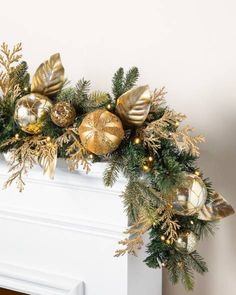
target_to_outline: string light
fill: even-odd
[[[16,134],[15,135],[16,140],[17,139],[21,138],[20,137],[18,133]]]
[[[200,176],[200,172],[201,171],[197,170],[193,173],[197,176]]]
[[[144,166],[143,164],[143,171],[145,172],[149,172],[150,171],[150,167],[149,166],[145,164]]]
[[[109,110],[111,110],[112,109],[112,105],[111,104],[107,104],[106,108]]]
[[[159,238],[163,241],[165,241],[165,236],[163,235]]]
[[[149,162],[153,162],[154,160],[155,159],[151,156],[149,156],[148,159]]]
[[[193,225],[194,223],[193,219],[192,221],[191,219],[190,224]]]
[[[49,136],[47,136],[46,141],[49,142],[51,141],[51,137]]]
[[[162,267],[166,267],[167,264],[164,262],[162,262],[161,265]]]
[[[89,154],[88,158],[91,160],[94,159],[94,155],[93,154]]]
[[[139,137],[135,137],[134,140],[135,145],[136,144],[140,144],[141,143],[141,139]]]

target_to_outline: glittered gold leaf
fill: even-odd
[[[208,221],[214,221],[219,220],[230,215],[234,214],[234,210],[232,206],[218,193],[216,191],[213,196],[213,200],[205,205],[203,207],[199,212],[198,217],[198,219]]]
[[[126,92],[118,98],[117,102],[116,111],[117,113],[120,117],[125,126],[129,127],[132,126],[141,126],[146,119],[150,109],[151,101],[151,95],[148,84],[144,86],[142,86],[134,88]]]
[[[31,91],[37,93],[42,94],[49,97],[54,95],[60,91],[64,83],[64,68],[61,62],[60,55],[61,54],[57,53],[53,55],[46,61],[39,66],[34,75],[32,80]]]

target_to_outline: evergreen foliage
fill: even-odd
[[[187,173],[194,173],[197,168],[196,164],[197,156],[188,151],[179,149],[174,142],[169,139],[169,134],[176,131],[177,127],[172,123],[166,124],[163,132],[168,135],[158,139],[159,146],[155,154],[146,144],[135,144],[133,140],[142,130],[125,130],[125,138],[117,150],[105,157],[108,163],[104,176],[104,185],[112,187],[121,173],[127,178],[127,185],[122,194],[123,202],[131,224],[145,225],[146,230],[149,230],[150,242],[147,248],[147,257],[144,262],[150,267],[157,268],[164,264],[168,270],[172,284],[182,281],[188,290],[193,290],[193,271],[203,274],[207,271],[207,267],[202,257],[196,252],[189,254],[182,254],[176,250],[173,243],[167,244],[161,240],[161,236],[172,230],[178,234],[179,230],[191,230],[200,239],[209,234],[213,234],[216,227],[216,223],[200,220],[195,216],[168,215],[169,197],[175,193]],[[59,127],[52,123],[50,116],[46,119],[42,137],[50,137],[55,141],[61,138],[58,155],[68,159],[68,149],[73,149],[73,156],[76,160],[76,165],[81,161],[88,167],[87,154],[78,140],[77,128],[86,114],[100,108],[105,108],[108,104],[115,105],[117,99],[125,92],[134,87],[139,76],[139,70],[135,66],[125,73],[123,68],[119,68],[112,79],[112,95],[101,91],[90,92],[90,81],[83,79],[79,80],[75,87],[64,87],[53,101],[67,101],[75,107],[77,116],[73,126],[69,129]],[[7,141],[18,133],[22,139],[26,136],[19,128],[14,121],[14,112],[16,100],[29,92],[30,86],[26,62],[21,62],[17,66],[11,77],[20,88],[20,93],[14,100],[10,99],[11,93],[6,97],[0,97],[0,152],[5,152],[20,144],[20,141],[13,144],[3,145]],[[153,104],[144,127],[150,123],[163,117],[168,109],[161,101],[160,105]],[[210,201],[213,191],[211,182],[207,179],[203,179],[208,191],[207,201]],[[149,172],[144,174],[143,166],[147,164],[150,154],[154,159]],[[156,95],[158,102],[158,94],[163,100],[164,92],[162,88]],[[100,161],[105,158],[95,156],[94,161]],[[144,229],[140,225],[140,233]]]
[[[139,76],[139,72],[137,67],[132,67],[125,75],[124,73],[124,69],[120,67],[114,75],[112,81],[112,90],[114,98],[116,99],[120,96],[125,92],[131,89],[135,85],[137,81]]]

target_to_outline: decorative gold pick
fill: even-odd
[[[146,86],[142,86],[134,88],[126,92],[118,98],[117,102],[116,111],[119,116],[126,127],[137,126],[141,126],[146,119],[150,109],[151,101],[151,93],[148,85],[144,85]]]
[[[214,221],[219,220],[228,216],[234,214],[234,210],[232,206],[218,193],[216,192],[214,192],[213,196],[213,200],[205,205],[203,207],[199,212],[198,215],[198,219],[208,221]]]
[[[61,62],[60,55],[61,54],[57,53],[53,55],[49,58],[49,59],[40,65],[33,76],[31,88],[31,92],[36,93],[42,94],[49,97],[54,95],[59,92],[62,87],[64,83],[64,68]]]

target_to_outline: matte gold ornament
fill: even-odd
[[[74,121],[76,116],[76,112],[74,107],[69,103],[64,101],[62,101],[57,103],[52,107],[51,114],[51,118],[54,124],[55,124],[60,127],[67,127],[73,124]]]
[[[177,239],[174,244],[177,251],[181,252],[183,254],[189,254],[195,251],[197,246],[197,238],[195,234],[191,231],[185,231],[181,233],[180,233]]]
[[[134,88],[126,92],[118,98],[117,102],[116,111],[123,123],[126,127],[139,126],[143,124],[147,117],[150,109],[151,101],[151,93],[148,85],[144,85],[146,86],[142,86]]]
[[[50,59],[46,61],[39,66],[34,75],[32,80],[31,91],[35,93],[39,93],[49,97],[54,95],[60,91],[63,86],[64,82],[64,68],[61,62],[60,55],[61,54],[57,53],[48,58]]]
[[[45,96],[39,94],[33,93],[30,94],[25,96],[19,99],[16,105],[14,116],[14,118],[16,122],[24,132],[26,132],[30,134],[37,134],[41,132],[43,128],[46,116],[50,111],[52,104],[50,100]]]
[[[214,191],[211,202],[208,203],[204,205],[202,209],[199,211],[198,215],[198,219],[204,220],[207,221],[216,221],[231,215],[235,213],[233,208],[219,193],[215,192]]]
[[[178,189],[176,193],[176,195],[173,201],[173,208],[175,209],[176,213],[176,214],[183,215],[187,216],[195,214],[200,211],[204,204],[205,204],[207,196],[207,190],[205,185],[201,178],[196,175],[192,174],[189,174],[184,181],[183,186]]]
[[[103,110],[97,110],[88,114],[83,120],[79,128],[79,133],[81,141],[84,147],[89,151],[97,155],[104,155],[110,153],[116,149],[117,149],[121,142],[124,136],[124,132],[122,124],[120,120],[117,116],[106,110],[102,109]]]

